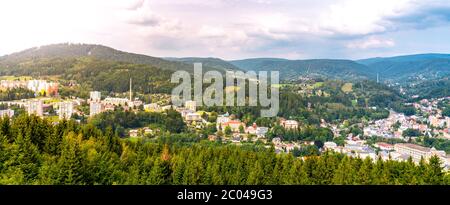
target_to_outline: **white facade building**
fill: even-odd
[[[28,114],[30,115],[34,114],[38,116],[43,116],[43,102],[40,100],[31,100],[26,103],[26,105]]]
[[[90,101],[93,102],[100,102],[101,98],[101,92],[97,91],[91,91],[90,94]]]
[[[73,103],[69,101],[67,102],[60,102],[59,105],[59,119],[70,119],[73,113]]]
[[[186,101],[185,104],[185,108],[191,110],[195,112],[196,110],[196,101]]]
[[[7,110],[0,110],[0,117],[2,118],[6,116],[8,116],[10,118],[14,116],[14,110],[10,109],[5,109]]]

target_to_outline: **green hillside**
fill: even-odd
[[[258,58],[254,59],[250,59],[231,61],[232,64],[244,70],[265,71],[280,71],[280,78],[286,80],[295,80],[302,76],[305,77],[318,77],[344,80],[367,79],[365,72],[368,68],[361,64],[348,60],[319,59],[305,60],[294,60],[267,58]]]
[[[65,58],[63,59],[86,57],[91,57],[108,61],[113,61],[137,64],[143,64],[148,65],[165,70],[169,70],[173,71],[180,70],[192,71],[194,66],[186,63],[164,60],[165,59],[145,55],[130,53],[117,50],[106,46],[89,44],[72,44],[66,43],[64,44],[56,44],[31,48],[23,51],[0,57],[0,67],[21,72],[17,69],[27,71],[27,67],[21,66],[16,66],[18,65],[35,60],[54,58]],[[204,66],[204,70],[217,70],[210,67]],[[0,71],[4,71],[5,69],[0,70]]]
[[[167,60],[173,61],[186,63],[189,64],[198,63],[202,63],[203,65],[204,66],[214,68],[218,70],[241,70],[241,69],[227,61],[217,58],[203,58],[193,57],[190,57],[186,58],[164,58]]]
[[[439,79],[450,75],[450,54],[419,54],[415,55],[400,56],[385,58],[377,58],[363,59],[356,62],[366,65],[368,68],[367,72],[372,78],[376,77],[377,72],[378,73],[381,81],[399,82],[403,83],[407,81],[428,80]]]

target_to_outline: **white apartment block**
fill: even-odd
[[[26,103],[27,111],[27,113],[30,115],[34,114],[38,116],[43,116],[43,104],[42,100],[31,100]]]
[[[144,104],[144,110],[149,111],[151,111],[156,112],[161,110],[160,106],[156,103],[151,103],[149,104]]]
[[[59,119],[70,119],[73,113],[73,103],[71,102],[60,102],[59,105]]]
[[[298,129],[299,124],[298,123],[297,121],[293,120],[283,120],[279,123],[286,129]]]
[[[436,155],[440,157],[445,157],[445,152],[443,151],[439,151],[433,148],[429,148],[413,144],[407,143],[399,143],[394,145],[394,150],[400,154],[411,156],[413,160],[417,162],[421,160],[422,157],[425,161],[426,160],[430,159],[432,156]]]
[[[189,122],[198,121],[202,121],[201,115],[198,113],[188,113],[187,115],[186,113],[185,120]]]
[[[7,110],[0,110],[0,117],[2,118],[6,116],[8,116],[10,118],[14,116],[14,110],[10,109],[5,109]]]
[[[90,105],[90,116],[93,116],[102,112],[103,111],[103,107],[101,103],[99,102],[91,102]]]
[[[105,98],[103,102],[104,104],[108,104],[116,106],[123,106],[128,105],[130,101],[128,100],[130,99],[124,98],[118,98],[108,97],[106,98]]]
[[[185,104],[185,108],[191,110],[195,112],[196,110],[196,101],[186,101]]]
[[[91,91],[90,94],[90,101],[93,102],[100,102],[101,98],[101,92],[97,91]]]

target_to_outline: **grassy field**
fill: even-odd
[[[44,104],[48,104],[62,102],[62,100],[58,98],[45,98],[43,101]]]
[[[33,78],[30,76],[0,76],[0,80],[30,80]]]
[[[59,120],[59,116],[46,116],[46,119],[50,121],[51,122],[59,122],[60,118]]]
[[[236,86],[228,86],[225,88],[225,92],[227,93],[236,91],[236,92],[240,90],[240,87]]]
[[[139,139],[136,137],[128,137],[127,139],[132,142],[137,142]]]
[[[346,83],[342,86],[341,90],[346,93],[352,92],[352,85],[353,87],[352,83]]]
[[[318,88],[323,86],[324,84],[324,82],[316,82],[313,86],[314,88]]]
[[[352,100],[351,103],[352,101],[352,106],[357,106],[357,100]]]

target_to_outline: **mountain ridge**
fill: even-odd
[[[353,80],[370,79],[375,80],[378,74],[384,81],[395,82],[405,82],[417,79],[424,80],[429,80],[447,78],[450,74],[450,54],[438,53],[427,53],[386,57],[379,57],[356,60],[340,59],[314,59],[292,60],[280,58],[272,58],[268,57],[260,58],[253,58],[229,61],[214,57],[192,57],[176,58],[172,57],[162,58],[122,51],[113,48],[98,44],[68,43],[60,43],[41,46],[32,48],[2,56],[0,56],[0,71],[11,71],[14,75],[15,69],[21,69],[26,70],[28,64],[41,59],[47,60],[47,65],[51,66],[52,59],[60,60],[66,58],[71,59],[83,57],[96,58],[102,60],[149,65],[159,69],[171,71],[184,70],[191,72],[193,71],[193,63],[198,62],[203,63],[203,71],[216,70],[223,72],[230,70],[239,70],[246,71],[250,70],[259,71],[280,71],[280,76],[282,80],[294,80],[305,76],[346,80]]]

